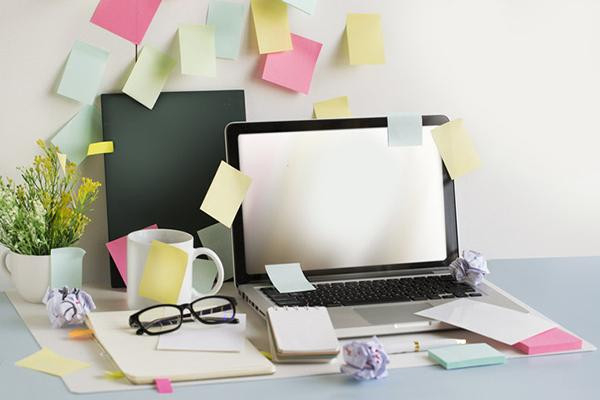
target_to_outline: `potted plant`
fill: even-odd
[[[50,253],[52,249],[71,246],[79,240],[90,220],[86,215],[98,194],[100,183],[79,175],[75,164],[66,160],[57,147],[38,139],[37,143],[44,154],[35,156],[32,166],[19,169],[23,183],[16,184],[13,180],[0,178],[0,243],[10,250],[0,260],[8,270],[19,294],[27,301],[40,303],[50,282]]]

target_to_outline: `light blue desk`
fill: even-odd
[[[71,395],[60,379],[13,366],[15,361],[38,350],[38,346],[4,294],[0,294],[0,394],[2,399],[59,399],[70,398],[127,400],[157,398],[169,398],[201,400],[228,399],[384,399],[503,399],[600,399],[600,352],[508,360],[507,365],[448,371],[435,367],[426,367],[391,370],[389,377],[381,381],[358,383],[340,375],[323,376],[266,381],[181,387],[175,388],[175,395],[160,395],[152,390],[113,392],[101,395]],[[490,280],[533,307],[596,345],[600,345],[600,257],[580,258],[506,260],[489,262],[492,273]]]

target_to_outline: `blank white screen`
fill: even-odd
[[[246,271],[251,274],[264,273],[266,264],[300,262],[304,270],[338,268],[442,260],[446,258],[446,250],[442,168],[440,158],[431,136],[430,127],[423,127],[423,146],[401,147],[389,147],[387,143],[387,128],[375,128],[274,133],[239,135],[238,140],[241,171],[253,179],[242,208],[244,232]]]

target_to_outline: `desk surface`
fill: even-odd
[[[437,367],[426,367],[391,370],[388,378],[375,382],[357,383],[341,375],[335,375],[251,382],[180,387],[175,387],[175,399],[217,399],[224,398],[265,399],[300,398],[304,399],[363,398],[462,399],[479,398],[483,393],[485,399],[529,398],[558,399],[568,398],[593,399],[600,393],[600,352],[594,352],[534,358],[512,359],[504,366],[488,367],[447,371]],[[600,303],[600,292],[597,287],[600,277],[600,257],[568,258],[490,261],[491,281],[544,314],[596,345],[600,345],[600,315],[597,308]],[[69,393],[59,378],[14,366],[15,361],[38,350],[37,344],[4,294],[0,294],[0,381],[2,385],[2,399],[59,399],[81,397],[90,400],[103,398],[131,400],[163,397],[152,389],[94,395],[74,395]]]

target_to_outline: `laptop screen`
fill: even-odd
[[[247,274],[265,274],[264,265],[299,262],[304,271],[318,270],[351,269],[359,267],[440,261],[447,259],[444,191],[444,175],[441,160],[430,133],[432,126],[423,126],[423,146],[388,147],[386,127],[239,134],[237,140],[240,170],[253,180],[242,207],[243,233],[245,267]]]

